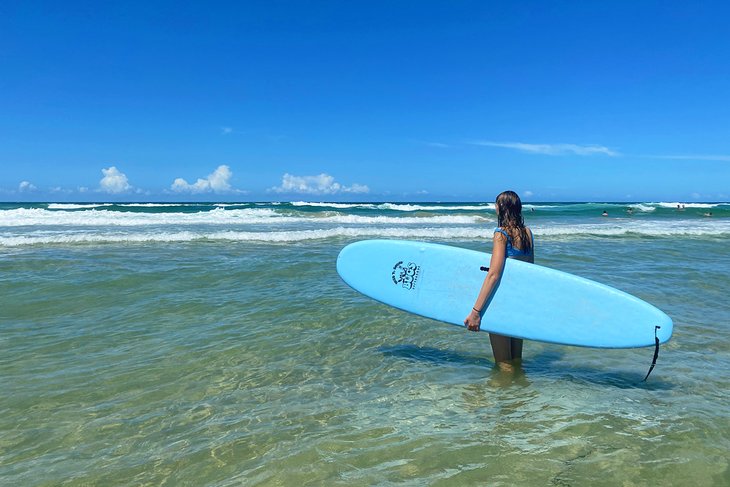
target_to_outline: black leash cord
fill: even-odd
[[[661,328],[660,326],[655,326],[655,349],[653,358],[652,363],[646,376],[643,380],[643,382],[646,382],[649,376],[655,367],[657,360],[659,352],[659,343],[660,345],[659,339],[657,335],[657,330]]]

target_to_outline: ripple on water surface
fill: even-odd
[[[603,281],[649,300],[675,319],[675,338],[662,348],[658,368],[647,384],[640,382],[651,359],[651,349],[602,351],[528,343],[522,372],[507,374],[493,370],[486,334],[475,334],[403,313],[365,299],[342,284],[332,265],[344,239],[310,244],[194,243],[43,247],[10,251],[0,256],[0,387],[0,481],[9,485],[389,485],[620,485],[727,485],[730,429],[724,393],[728,386],[728,306],[722,297],[730,264],[714,243],[696,243],[703,256],[712,251],[719,259],[676,260],[673,242],[635,240],[629,247],[643,258],[635,267],[642,279],[622,266],[628,248],[615,239],[571,243],[571,259],[560,240],[540,242],[542,262]]]

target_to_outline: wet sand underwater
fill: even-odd
[[[675,326],[673,340],[662,346],[657,367],[646,383],[641,382],[651,361],[653,349],[599,350],[526,342],[522,370],[511,374],[494,369],[487,336],[413,316],[371,301],[345,286],[333,267],[339,250],[351,241],[377,236],[420,239],[487,251],[493,215],[483,210],[426,208],[422,209],[308,207],[220,208],[191,211],[175,207],[111,208],[0,207],[0,437],[0,484],[7,485],[428,485],[729,485],[730,421],[726,396],[730,381],[729,231],[720,206],[712,220],[654,210],[623,223],[594,217],[594,209],[561,208],[528,218],[536,233],[536,262],[612,285],[654,304],[672,317]]]

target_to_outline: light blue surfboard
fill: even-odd
[[[552,343],[599,348],[631,348],[655,345],[655,335],[662,344],[670,339],[673,327],[672,320],[662,311],[638,298],[614,288],[572,274],[507,258],[502,278],[482,319],[482,330],[515,337]],[[463,320],[471,310],[486,274],[491,254],[456,247],[420,242],[392,240],[365,240],[348,245],[339,253],[336,270],[348,285],[367,296],[394,307],[423,316],[463,327]]]

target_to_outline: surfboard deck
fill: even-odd
[[[502,278],[482,318],[482,330],[514,337],[545,342],[596,348],[635,348],[655,345],[655,335],[662,344],[670,339],[673,328],[672,320],[665,313],[641,299],[609,286],[568,273],[507,258]],[[463,327],[463,320],[470,312],[485,277],[491,256],[487,253],[456,247],[430,243],[400,240],[365,240],[350,244],[342,249],[337,260],[337,272],[350,287],[373,299],[408,312]]]

